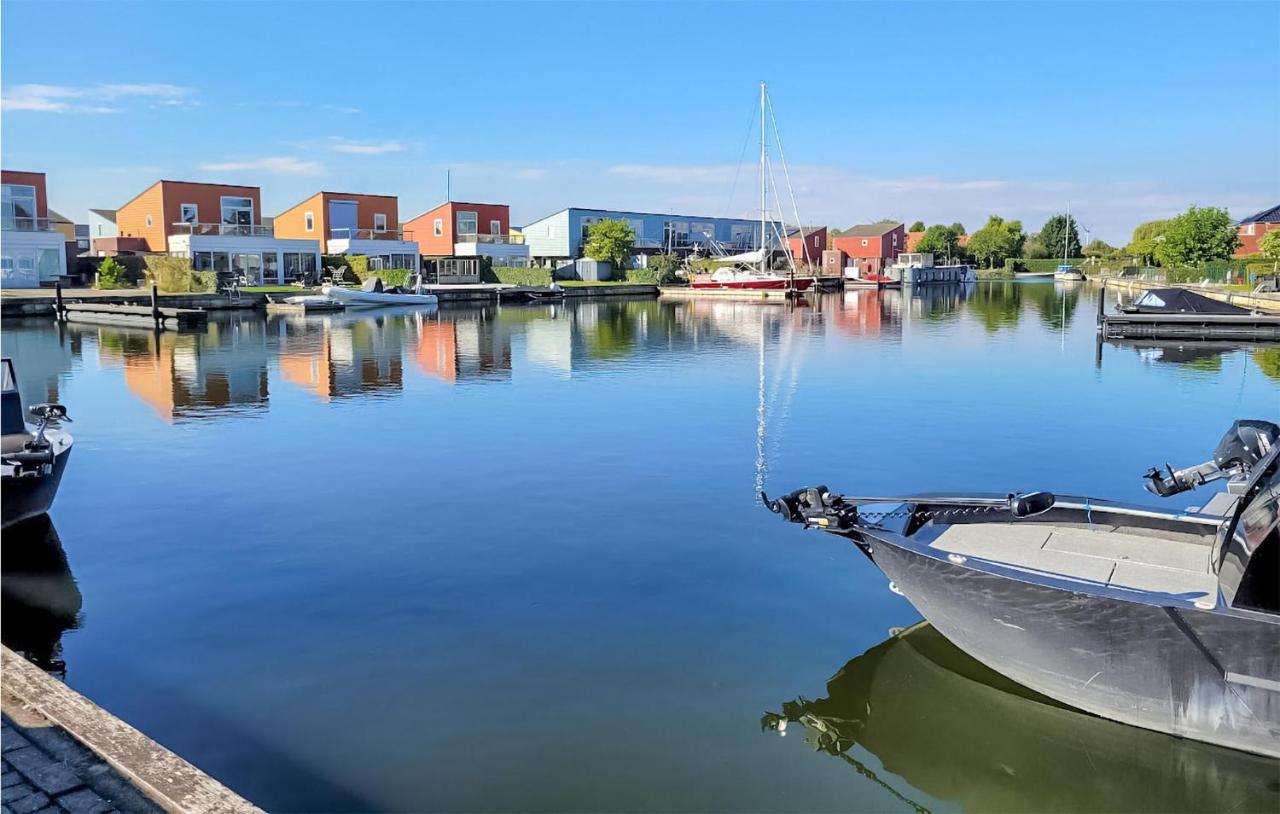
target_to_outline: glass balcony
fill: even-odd
[[[180,222],[172,224],[173,234],[184,235],[238,236],[251,237],[274,237],[274,227],[255,224],[204,223],[192,222]]]

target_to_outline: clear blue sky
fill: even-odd
[[[445,167],[452,167],[454,198],[510,202],[516,224],[569,205],[722,214],[750,213],[754,170],[750,149],[736,189],[733,185],[761,78],[769,82],[803,220],[839,226],[884,216],[979,225],[990,212],[1022,219],[1031,231],[1067,203],[1096,236],[1123,242],[1135,223],[1196,205],[1226,205],[1236,218],[1280,201],[1280,3],[877,3],[803,4],[593,3],[77,3],[10,0],[3,5],[3,165],[48,172],[52,206],[79,221],[88,207],[114,208],[160,177],[261,185],[265,214],[274,214],[319,189],[398,194],[405,220],[445,198]]]

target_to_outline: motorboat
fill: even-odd
[[[801,734],[815,751],[838,759],[893,795],[915,804],[903,810],[1022,811],[1280,811],[1280,787],[1274,760],[1125,725],[1076,711],[1011,681],[960,651],[927,622],[891,631],[889,637],[847,662],[826,682],[823,698],[798,697],[761,716],[762,730],[783,735]]]
[[[361,288],[355,289],[332,285],[326,285],[321,288],[322,294],[329,299],[341,303],[349,308],[360,307],[371,307],[391,305],[410,305],[433,306],[438,304],[438,298],[435,294],[404,291],[397,288],[387,289],[383,288],[380,278],[374,277],[364,283]]]
[[[1130,303],[1123,305],[1117,303],[1116,310],[1128,314],[1156,314],[1161,315],[1186,314],[1247,315],[1252,313],[1249,309],[1216,300],[1184,288],[1149,289]]]
[[[1062,281],[1084,281],[1086,277],[1081,269],[1066,263],[1063,263],[1058,266],[1053,275],[1055,280]]]
[[[802,292],[811,287],[814,281],[813,277],[799,277],[791,278],[786,275],[765,269],[739,268],[724,268],[717,270],[708,277],[696,279],[691,282],[691,287],[695,289],[752,290],[791,290]]]
[[[882,289],[903,287],[901,279],[895,279],[887,275],[876,272],[871,272],[860,276],[853,267],[846,269],[844,283],[847,288],[871,288]],[[851,271],[856,272],[850,275]]]
[[[1019,272],[1014,272],[1014,278],[1021,280],[1053,280],[1057,272],[1053,271],[1021,271]]]
[[[45,514],[54,500],[69,458],[73,443],[72,435],[55,427],[70,420],[63,405],[47,403],[32,405],[28,413],[38,421],[34,426],[24,420],[21,398],[12,361],[4,358],[0,363],[2,383],[0,387],[0,502],[0,526],[6,529],[18,522]]]
[[[1061,703],[1114,721],[1275,758],[1280,756],[1280,426],[1268,421],[1243,420],[1233,423],[1207,462],[1184,468],[1151,469],[1144,475],[1149,491],[1166,498],[1221,480],[1227,487],[1198,509],[1170,510],[1042,491],[999,494],[923,494],[888,497],[857,497],[833,493],[823,486],[800,489],[765,504],[788,520],[850,539],[889,579],[889,589],[903,596],[954,645],[1005,677]]]

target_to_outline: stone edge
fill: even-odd
[[[94,752],[165,810],[190,814],[211,814],[215,812],[247,814],[261,810],[188,762],[30,663],[5,646],[0,646],[0,678],[6,691],[27,707],[63,729]]]

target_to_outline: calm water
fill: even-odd
[[[1093,290],[1014,282],[904,296],[896,292],[829,295],[812,307],[714,301],[645,300],[395,314],[217,319],[199,336],[43,323],[5,324],[4,355],[15,357],[27,401],[57,398],[70,407],[78,443],[51,520],[22,531],[53,546],[20,556],[6,533],[4,636],[91,697],[270,810],[786,811],[1187,809],[1275,811],[1280,799],[1273,763],[1084,717],[1006,685],[918,626],[919,616],[850,545],[785,525],[752,499],[758,476],[772,492],[822,482],[844,491],[1054,489],[1149,501],[1138,476],[1149,465],[1203,461],[1232,419],[1280,414],[1280,349],[1106,346],[1095,363]],[[783,737],[771,712],[792,719]]]

